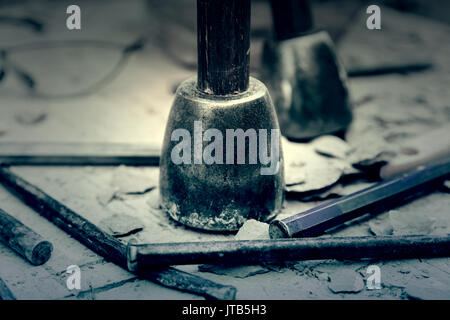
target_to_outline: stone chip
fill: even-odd
[[[269,224],[257,221],[252,218],[244,223],[235,236],[235,240],[270,240],[269,231]]]
[[[330,281],[328,288],[334,293],[358,293],[364,289],[364,283],[362,278],[359,273],[352,270],[339,270],[329,275]]]

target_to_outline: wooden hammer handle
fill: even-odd
[[[48,261],[51,255],[53,248],[52,244],[49,242],[44,240],[41,236],[1,209],[0,210],[0,241],[2,242],[28,260],[32,265],[41,265]]]
[[[198,89],[203,92],[214,95],[224,95],[235,94],[246,91],[249,86],[250,32],[250,0],[197,0],[198,35]]]
[[[309,0],[270,0],[272,11],[275,39],[279,41],[295,38],[313,30],[313,16]]]

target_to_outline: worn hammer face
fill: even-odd
[[[291,39],[274,42],[266,42],[263,54],[263,70],[262,79],[267,86],[274,101],[282,133],[290,139],[309,139],[324,134],[334,133],[346,129],[352,118],[351,106],[346,81],[346,74],[336,55],[333,43],[327,32],[319,31]]]
[[[274,217],[282,207],[284,187],[284,168],[279,129],[276,113],[266,87],[258,80],[251,78],[249,89],[239,94],[223,96],[211,95],[198,91],[195,79],[190,79],[181,84],[177,91],[166,128],[160,164],[160,193],[162,205],[173,219],[191,227],[214,231],[235,231],[248,219],[267,221]]]

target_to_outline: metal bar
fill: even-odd
[[[109,143],[27,143],[23,142],[5,143],[0,143],[0,164],[6,165],[61,166],[116,166],[120,165],[135,166],[158,166],[160,157],[160,148],[152,145]]]
[[[405,74],[413,72],[419,72],[427,70],[433,67],[432,63],[428,62],[415,62],[417,63],[412,63],[401,65],[384,65],[369,67],[354,67],[347,70],[348,77],[354,78],[359,77],[376,76],[390,74]]]
[[[123,268],[127,269],[127,265],[126,246],[109,234],[105,233],[99,228],[81,216],[48,195],[38,188],[16,175],[6,167],[0,168],[0,182],[22,200],[26,204],[32,208],[41,215],[99,255]],[[176,290],[184,291],[213,299],[234,299],[237,290],[231,286],[225,286],[173,268],[148,272],[137,273],[137,275],[143,278]]]
[[[450,178],[450,159],[443,162],[419,168],[411,172],[377,184],[373,186],[333,201],[328,202],[306,211],[292,216],[282,220],[275,220],[271,222],[269,229],[270,237],[272,238],[307,237],[319,235],[323,232],[344,222],[367,213],[377,213],[382,212],[410,201],[417,197],[431,192],[446,179]]]
[[[363,258],[396,259],[426,257],[439,257],[450,256],[450,235],[436,236],[414,235],[406,236],[350,237],[264,240],[240,241],[193,242],[187,243],[146,244],[138,245],[132,243],[128,245],[128,257],[129,265],[136,270],[144,270],[172,265],[201,264],[244,265],[266,262],[272,262],[327,259],[359,259]]]
[[[159,157],[146,157],[134,156],[130,157],[112,156],[72,156],[48,155],[46,156],[0,156],[0,164],[12,166],[118,166],[122,165],[129,166],[159,166]]]
[[[214,95],[223,95],[234,94],[246,91],[249,85],[250,33],[250,0],[197,0],[198,38],[198,88],[203,92]]]
[[[53,248],[52,244],[48,241],[44,240],[43,237],[1,209],[0,210],[0,241],[19,254],[34,265],[42,265],[50,259]]]

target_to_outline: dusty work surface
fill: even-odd
[[[23,83],[11,76],[0,86],[0,142],[111,142],[160,144],[173,95],[174,86],[194,73],[192,66],[195,61],[195,18],[191,3],[179,1],[185,12],[183,18],[166,16],[164,4],[149,10],[145,1],[79,1],[83,14],[83,29],[72,33],[65,28],[65,5],[35,1],[32,3],[1,8],[2,14],[30,15],[46,23],[45,32],[37,33],[15,26],[3,26],[0,30],[0,48],[30,42],[85,39],[110,41],[127,45],[143,34],[148,40],[145,49],[134,54],[111,82],[90,95],[58,99],[30,97]],[[346,185],[336,183],[341,176],[353,173],[352,163],[373,157],[383,151],[396,152],[402,157],[402,142],[450,122],[450,60],[449,26],[419,16],[400,13],[383,7],[383,31],[367,31],[364,7],[349,23],[339,43],[339,52],[347,68],[380,64],[397,64],[412,61],[431,61],[435,67],[424,72],[351,79],[350,85],[355,117],[345,142],[333,136],[322,137],[308,144],[284,143],[287,161],[289,199],[281,216],[285,217],[309,208],[327,199],[347,194],[370,185],[368,181],[354,181]],[[230,269],[207,266],[188,266],[181,269],[211,280],[237,287],[237,299],[450,299],[450,258],[391,261],[373,261],[353,262],[329,260],[234,268]],[[196,241],[234,239],[235,235],[220,235],[195,232],[171,221],[158,205],[158,168],[96,167],[17,167],[12,170],[78,213],[125,242],[134,237],[140,242]],[[0,186],[0,207],[33,228],[54,244],[54,255],[44,266],[32,267],[8,248],[0,244],[0,276],[18,299],[202,299],[191,294],[179,292],[142,280],[99,257],[27,207]],[[334,236],[450,233],[450,198],[447,193],[439,191],[372,219],[362,219],[334,232]],[[57,50],[42,53],[41,60],[25,54],[16,60],[25,70],[36,70],[38,84],[51,90],[63,85],[59,78],[69,80],[70,90],[96,74],[110,68],[110,60],[92,58],[97,54],[86,49],[82,55],[76,55],[69,61]],[[368,290],[364,282],[368,265],[380,266],[382,289]],[[265,3],[255,2],[253,12],[253,27],[261,31],[270,14]],[[81,290],[68,290],[66,267],[77,264],[81,269]],[[251,222],[237,237],[241,239],[266,237],[266,225]],[[255,36],[252,45],[252,70],[257,77],[261,40]],[[161,29],[161,20],[178,22]],[[48,66],[60,73],[47,76]],[[306,197],[302,195],[314,190],[321,190]],[[334,9],[325,7],[320,12]]]

